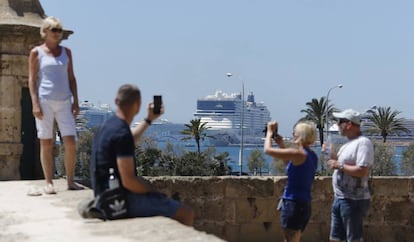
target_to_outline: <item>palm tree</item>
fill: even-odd
[[[206,127],[207,123],[201,123],[201,119],[195,119],[190,121],[190,124],[184,124],[187,128],[182,131],[181,130],[181,134],[188,135],[180,140],[186,141],[186,140],[194,139],[197,145],[198,153],[199,155],[200,153],[200,141],[204,141],[205,138],[215,138],[212,136],[208,136],[207,134],[207,130],[211,127]]]
[[[262,168],[263,168],[267,165],[265,161],[265,157],[264,156],[259,149],[256,149],[252,151],[248,159],[248,163],[247,163],[249,171],[254,172],[259,172],[260,175],[262,175]]]
[[[321,146],[324,142],[324,126],[326,122],[326,114],[328,114],[328,119],[331,119],[333,111],[334,112],[338,110],[331,104],[327,107],[326,97],[321,97],[319,100],[315,98],[314,98],[309,102],[306,103],[307,109],[302,109],[301,112],[306,113],[306,116],[300,120],[308,120],[314,122],[319,133],[319,138]]]
[[[390,107],[377,107],[367,111],[368,115],[369,113],[368,119],[372,122],[367,123],[367,127],[366,132],[370,134],[376,134],[380,135],[383,139],[384,144],[386,142],[387,136],[395,134],[400,134],[401,132],[410,133],[410,130],[405,127],[403,123],[404,118],[396,118],[401,112],[396,110],[392,111]]]

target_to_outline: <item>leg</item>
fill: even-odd
[[[63,139],[63,143],[65,148],[65,155],[64,160],[68,186],[68,190],[76,190],[83,189],[83,187],[78,186],[74,181],[75,166],[76,158],[76,144],[75,140],[76,132],[75,120],[71,109],[71,105],[72,105],[70,100],[66,100],[64,101],[60,101],[55,103],[56,107],[56,121],[58,125],[61,135]]]
[[[346,239],[346,235],[345,228],[343,221],[343,217],[341,215],[341,210],[344,209],[342,205],[341,207],[341,202],[343,199],[334,198],[333,205],[332,203],[331,218],[330,238],[330,242],[337,242],[342,241]]]
[[[193,225],[194,215],[193,210],[189,207],[185,205],[181,205],[178,209],[175,215],[173,218],[183,224],[188,226],[192,226]]]
[[[42,167],[43,173],[46,181],[46,185],[44,188],[44,192],[47,194],[55,194],[56,192],[54,189],[52,180],[54,171],[53,150],[54,143],[53,128],[53,124],[54,116],[53,111],[47,100],[40,99],[40,104],[42,111],[43,116],[42,119],[35,118],[35,122],[36,120],[37,135],[40,141],[40,156]]]
[[[287,242],[300,242],[301,235],[301,231],[299,230],[294,230],[285,228],[283,229],[284,241]]]
[[[64,157],[65,167],[67,178],[68,189],[71,190],[79,190],[84,188],[79,186],[74,182],[75,165],[76,161],[76,148],[75,137],[73,136],[63,136],[63,141],[65,149],[65,153]]]
[[[310,203],[302,203],[294,200],[282,199],[282,203],[280,208],[281,224],[283,230],[284,242],[299,242],[301,237],[302,233],[306,226],[310,217]]]
[[[129,192],[127,193],[128,207],[128,213],[130,217],[140,217],[163,216],[168,217],[173,219],[185,225],[192,226],[194,217],[193,211],[190,207],[179,202],[175,200],[169,198],[164,194],[158,192],[145,194],[138,194]]]
[[[342,215],[344,218],[344,224],[346,228],[346,234],[348,241],[362,241],[363,237],[363,221],[369,206],[370,202],[369,200],[353,200],[347,199],[343,201],[347,202],[344,206],[345,208]]]
[[[52,139],[40,139],[40,156],[41,160],[42,168],[46,182],[46,186],[44,190],[46,194],[54,194],[57,192],[54,190],[53,183],[53,177],[54,165],[52,153],[53,146],[53,142]]]

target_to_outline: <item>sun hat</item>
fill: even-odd
[[[334,112],[333,115],[335,118],[340,119],[346,119],[350,121],[355,124],[360,125],[361,121],[361,114],[358,112],[352,109],[347,109],[341,112]]]

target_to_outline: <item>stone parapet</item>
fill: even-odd
[[[189,204],[195,211],[195,227],[199,230],[214,234],[228,241],[240,242],[245,241],[282,241],[282,232],[280,228],[280,213],[275,209],[278,200],[281,196],[287,177],[147,177],[152,184],[172,197],[178,198],[185,203]],[[364,226],[364,241],[410,241],[414,236],[414,177],[374,177],[373,184],[375,191],[369,211]],[[313,186],[312,217],[301,241],[328,241],[330,228],[330,215],[333,196],[331,181],[331,177],[317,177]]]
[[[195,212],[195,230],[170,219],[160,217],[140,218],[104,222],[96,219],[90,220],[81,219],[76,210],[77,205],[82,199],[92,196],[92,191],[88,189],[77,191],[67,191],[66,179],[53,180],[59,194],[51,196],[30,197],[25,194],[32,186],[44,186],[44,180],[0,182],[0,204],[0,223],[2,230],[0,234],[0,241],[109,241],[181,241],[209,241],[252,242],[283,241],[279,215],[275,208],[287,177],[148,177],[149,182],[170,196],[179,199],[193,208]],[[364,226],[364,242],[403,242],[414,241],[414,177],[374,177],[373,182],[376,190]],[[330,214],[332,199],[331,177],[316,177],[313,189],[312,216],[302,238],[301,242],[329,242]]]

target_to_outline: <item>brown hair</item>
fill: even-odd
[[[136,85],[130,84],[124,84],[119,88],[115,99],[115,103],[118,107],[122,108],[131,106],[136,101],[141,99],[141,94],[139,89]]]

